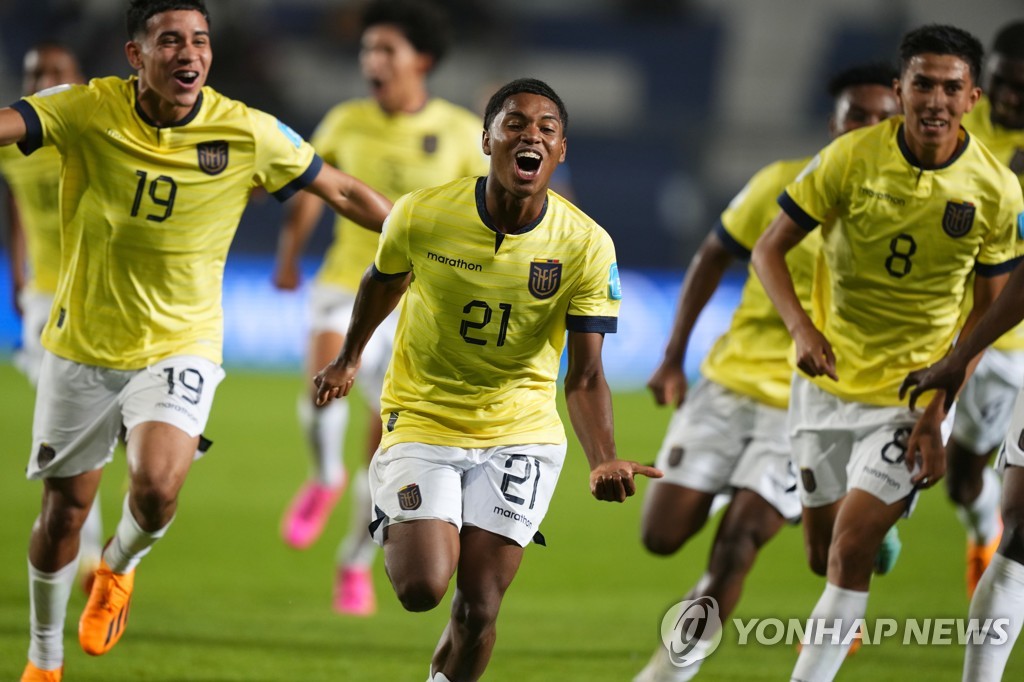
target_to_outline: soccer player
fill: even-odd
[[[260,185],[282,199],[300,189],[312,191],[361,224],[379,229],[391,203],[361,183],[322,162],[310,146],[284,124],[204,86],[212,57],[209,18],[203,0],[135,0],[128,6],[126,57],[136,74],[130,78],[103,78],[25,98],[0,112],[0,144],[19,142],[24,152],[51,145],[61,152],[61,263],[55,301],[41,339],[46,352],[39,377],[28,478],[43,480],[42,510],[32,530],[29,552],[31,642],[22,682],[51,682],[62,678],[64,619],[78,556],[79,532],[123,423],[126,428],[129,489],[115,534],[105,547],[92,591],[79,623],[79,643],[88,654],[101,655],[113,647],[124,633],[137,563],[166,532],[176,510],[178,494],[198,449],[215,390],[225,373],[220,367],[222,339],[221,281],[227,252],[250,192]]]
[[[39,338],[49,315],[57,285],[60,256],[60,215],[58,208],[60,173],[60,154],[54,147],[46,148],[26,158],[15,146],[0,147],[0,170],[9,188],[9,256],[15,307],[22,319],[22,347],[15,357],[15,363],[35,388],[44,352]],[[26,51],[23,61],[23,94],[28,95],[66,83],[82,83],[84,79],[77,58],[68,47],[57,43],[43,42]],[[97,498],[83,524],[80,538],[79,581],[88,593],[100,558],[103,536],[100,506]]]
[[[970,596],[999,544],[1001,529],[999,510],[999,477],[989,465],[990,456],[1005,437],[1016,396],[1024,381],[1024,327],[1018,327],[997,341],[983,356],[959,398],[951,438],[947,447],[948,461],[947,490],[967,531],[966,585]],[[964,117],[963,126],[1014,172],[1024,187],[1024,21],[1007,24],[998,32],[984,66],[984,93],[975,108]]]
[[[392,200],[415,189],[443,184],[457,177],[486,175],[488,162],[480,149],[480,117],[443,99],[429,96],[427,78],[447,51],[449,30],[444,16],[435,5],[419,0],[378,0],[364,9],[360,65],[373,97],[345,102],[330,110],[310,141],[324,159],[372,186]],[[349,408],[348,401],[337,401],[325,406],[315,406],[315,388],[299,401],[299,416],[312,454],[312,474],[292,501],[282,523],[283,538],[291,547],[306,548],[317,539],[348,479],[341,459]],[[347,328],[360,278],[375,256],[378,236],[341,217],[336,222],[334,240],[319,271],[311,295],[311,334],[306,357],[311,376],[338,355]],[[365,464],[359,461],[353,485],[352,521],[338,552],[334,605],[339,612],[366,616],[376,607],[370,571],[377,547],[366,530],[371,514]],[[275,283],[281,289],[295,289],[299,282],[299,256],[322,211],[323,202],[304,192],[292,199],[279,245]],[[359,392],[370,408],[366,462],[377,448],[381,432],[379,396],[389,358],[396,314],[375,335],[364,353]]]
[[[960,307],[973,274],[974,306],[963,327],[969,330],[1002,288],[1017,256],[1014,237],[1024,201],[1016,177],[960,125],[961,117],[977,103],[982,47],[973,36],[952,26],[929,25],[907,33],[901,44],[901,72],[895,88],[904,112],[878,125],[843,135],[824,149],[778,199],[783,209],[753,249],[753,266],[795,341],[798,373],[793,379],[788,422],[794,457],[800,469],[800,489],[810,555],[827,556],[827,585],[812,614],[814,621],[791,678],[804,682],[833,679],[866,611],[873,562],[886,533],[900,517],[910,513],[918,490],[935,484],[944,474],[945,457],[940,426],[946,414],[941,393],[920,412],[902,405],[898,390],[905,375],[944,356],[961,327]],[[824,262],[812,294],[813,320],[800,305],[784,256],[821,223]],[[822,629],[835,626],[837,637]]]
[[[477,680],[483,673],[494,645],[497,612],[531,539],[543,541],[538,531],[563,463],[567,441],[554,404],[559,361],[566,344],[569,357],[565,391],[569,415],[591,467],[590,488],[596,499],[622,501],[635,492],[634,475],[661,476],[656,469],[616,458],[610,396],[600,360],[604,334],[615,332],[621,292],[612,241],[598,225],[547,187],[554,169],[565,159],[568,116],[559,96],[544,82],[521,78],[500,88],[489,101],[484,118],[483,151],[491,157],[489,174],[415,192],[399,199],[387,221],[374,263],[362,280],[341,354],[315,377],[320,403],[348,394],[370,335],[405,295],[382,397],[383,438],[370,466],[375,538],[383,545],[388,576],[402,605],[412,612],[432,609],[442,600],[453,574],[458,573],[450,620],[434,653],[430,675],[432,682]]]
[[[690,334],[701,311],[717,287],[726,269],[737,258],[747,259],[754,244],[778,212],[777,197],[811,159],[803,158],[775,162],[760,170],[730,203],[689,264],[665,357],[647,383],[658,404],[678,407],[655,464],[666,476],[652,483],[646,493],[642,530],[644,545],[655,554],[672,555],[706,523],[716,493],[732,490],[733,495],[720,524],[712,548],[707,571],[686,598],[709,596],[717,600],[723,621],[733,611],[759,549],[789,521],[799,520],[801,509],[785,423],[792,370],[789,359],[791,337],[756,276],[749,274],[727,333],[720,337],[700,368],[704,379],[688,395],[684,364]],[[832,137],[879,122],[899,112],[893,85],[897,73],[890,65],[875,64],[850,68],[833,76],[827,87],[834,104],[828,127]],[[787,262],[802,304],[808,308],[817,251],[822,247],[817,232],[788,254]],[[700,668],[700,660],[682,668],[673,664],[665,647],[660,645],[635,682],[677,682],[694,678]]]

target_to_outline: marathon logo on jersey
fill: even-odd
[[[960,203],[949,201],[946,206],[942,221],[942,225],[943,229],[947,235],[954,238],[958,238],[962,237],[968,233],[972,227],[976,211],[974,204],[965,201]]]
[[[1024,174],[1024,149],[1017,148],[1014,153],[1009,162],[1009,167],[1016,175],[1020,175]]]
[[[417,509],[421,506],[422,498],[418,484],[413,483],[400,489],[397,494],[400,508],[403,510],[409,511]]]
[[[228,143],[225,141],[215,141],[213,142],[201,143],[197,145],[197,149],[199,168],[208,175],[217,175],[224,171],[228,164],[229,153],[228,152]]]
[[[428,134],[423,137],[422,142],[422,148],[423,152],[429,155],[436,153],[438,146],[438,136],[435,134]]]
[[[528,290],[537,299],[547,299],[554,295],[560,286],[561,279],[562,265],[558,260],[534,259],[530,266]]]

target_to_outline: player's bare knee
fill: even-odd
[[[677,532],[665,532],[664,530],[645,526],[642,528],[641,535],[644,547],[650,552],[657,555],[667,556],[674,554],[684,543],[686,538]]]
[[[831,582],[843,587],[860,584],[870,580],[875,555],[877,551],[877,546],[869,547],[870,543],[855,533],[849,532],[837,535],[829,549],[827,562],[828,566],[827,574]]]
[[[37,527],[51,539],[65,539],[78,534],[88,514],[88,509],[69,505],[46,505],[37,521]]]
[[[154,530],[162,527],[172,519],[177,506],[177,487],[164,483],[150,482],[146,484],[137,485],[133,488],[132,495],[133,506],[142,517],[137,519],[142,528]]]
[[[712,551],[712,565],[719,572],[726,571],[731,572],[740,571],[745,573],[752,564],[759,548],[758,537],[753,529],[734,528],[720,530],[719,534],[715,539]]]
[[[947,494],[950,500],[955,504],[961,506],[968,505],[976,500],[981,491],[982,485],[982,481],[980,478],[976,481],[971,480],[963,475],[950,470],[945,480]]]
[[[407,611],[414,612],[428,611],[436,607],[442,600],[447,590],[447,583],[421,576],[416,576],[406,580],[396,581],[392,577],[392,583],[397,597],[402,605]]]
[[[828,565],[828,548],[820,546],[807,546],[806,553],[809,567],[814,574],[823,577],[827,575]]]
[[[478,637],[494,628],[498,615],[500,604],[500,598],[493,599],[467,600],[460,600],[452,607],[452,621],[473,637]]]

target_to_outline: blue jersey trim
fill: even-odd
[[[728,252],[737,257],[746,260],[750,259],[751,251],[737,241],[726,229],[720,218],[712,229]]]
[[[180,127],[186,125],[195,119],[198,115],[201,109],[203,102],[203,93],[201,89],[192,108],[186,116],[177,121],[162,125],[158,124],[150,118],[142,108],[138,98],[138,81],[134,81],[134,86],[135,102],[134,107],[141,120],[148,125],[155,128],[169,128]]]
[[[897,131],[897,139],[898,147],[907,162],[916,168],[924,170],[940,170],[949,167],[959,159],[966,151],[970,143],[971,138],[967,130],[961,126],[960,129],[964,134],[964,138],[963,145],[959,147],[949,159],[941,165],[931,168],[925,168],[922,163],[910,149],[905,140],[905,135],[904,124],[901,123]]]
[[[11,108],[21,115],[26,126],[26,136],[16,144],[20,150],[24,155],[28,155],[43,146],[43,133],[42,124],[37,112],[31,104],[24,100],[20,100],[11,105]]]
[[[286,200],[309,185],[317,176],[321,170],[324,163],[322,159],[319,155],[314,155],[314,157],[305,171],[299,176],[278,190],[273,192],[273,196],[282,202]]]
[[[988,277],[992,277],[1012,272],[1017,266],[1024,256],[1009,260],[1003,263],[991,265],[977,262],[975,266],[975,271],[979,276]]]
[[[618,317],[594,316],[580,316],[567,314],[566,319],[566,327],[568,331],[587,333],[616,333]]]
[[[785,190],[778,198],[778,203],[783,211],[795,222],[803,229],[808,232],[814,230],[820,223],[806,212],[790,197]]]
[[[380,282],[390,282],[397,279],[406,277],[409,273],[405,272],[391,274],[383,273],[377,269],[376,264],[371,264],[371,278]]]
[[[475,196],[478,214],[482,222],[491,230],[503,236],[504,234],[496,228],[491,217],[486,208],[486,187],[487,177],[479,177],[477,181],[475,189]],[[548,199],[545,194],[544,204],[537,218],[515,232],[509,233],[517,235],[527,233],[536,227],[545,217],[548,206]],[[501,237],[497,241],[495,249],[496,253],[501,241]]]

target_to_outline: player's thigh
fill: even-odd
[[[33,442],[26,473],[29,478],[67,478],[100,468],[111,459],[121,425],[119,398],[120,391],[129,381],[134,372],[107,369],[73,362],[46,352],[41,365],[33,422]]]
[[[431,518],[422,518],[388,525],[384,530],[385,537],[383,548],[387,572],[392,583],[401,597],[405,591],[415,589],[415,585],[424,585],[439,599],[444,593],[452,576],[455,572],[460,560],[460,533],[452,523]]]
[[[519,569],[525,549],[513,539],[473,526],[466,525],[461,532],[461,551],[457,579],[458,599],[467,602],[471,609],[476,605],[480,605],[487,618],[496,617],[498,605]]]
[[[463,480],[463,516],[465,524],[475,526],[512,540],[523,548],[532,540],[543,544],[543,536],[539,534],[539,528],[546,514],[564,462],[566,443],[556,444],[535,444],[495,447],[484,450],[482,461],[467,472]]]

